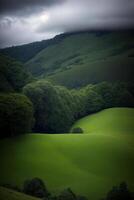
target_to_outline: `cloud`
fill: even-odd
[[[0,47],[11,45],[19,44],[45,39],[52,37],[57,34],[65,32],[89,30],[109,30],[134,28],[134,1],[132,0],[126,1],[128,0],[22,0],[0,0],[0,14],[0,30],[1,34],[0,39]]]
[[[54,37],[59,32],[52,32],[54,31],[48,32],[50,31],[40,32],[40,33],[36,31],[35,30],[40,21],[41,22],[47,20],[47,16],[45,13],[45,15],[41,13],[42,14],[35,17],[34,15],[33,15],[28,18],[26,18],[20,17],[22,18],[14,17],[3,17],[0,22],[0,48],[6,47],[9,46],[24,44],[29,43],[34,41],[38,41],[43,40]]]
[[[72,0],[74,1],[69,1],[64,3],[64,4],[59,7],[57,6],[49,10],[50,16],[49,20],[44,25],[43,23],[38,26],[37,31],[42,32],[46,30],[52,31],[57,30],[62,31],[60,32],[73,31],[81,30],[94,29],[123,29],[130,28],[134,27],[134,1],[132,0],[127,1],[125,0],[78,0],[80,1]]]
[[[45,7],[49,7],[54,5],[57,4],[64,2],[66,0],[0,0],[0,13],[1,15],[6,14],[12,14],[17,13],[18,15],[18,13],[23,15],[26,14],[41,10],[42,6],[43,8]]]

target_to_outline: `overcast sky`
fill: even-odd
[[[45,39],[51,38],[58,34],[65,32],[84,30],[100,30],[119,29],[134,28],[134,0],[0,0],[0,47],[4,47],[9,46],[22,44]]]

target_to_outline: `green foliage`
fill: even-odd
[[[86,114],[94,113],[99,111],[103,109],[104,107],[104,103],[102,95],[98,93],[92,89],[89,88],[89,90],[87,87],[86,92],[86,106],[85,111],[86,109]]]
[[[0,82],[1,80],[0,88],[0,92],[5,92],[20,91],[24,85],[31,81],[32,80],[32,76],[25,70],[23,65],[8,57],[4,56],[0,54]]]
[[[30,99],[33,103],[35,111],[35,120],[36,118],[34,130],[37,132],[50,132],[48,133],[54,132],[52,133],[68,132],[69,129],[71,125],[74,120],[73,113],[73,107],[71,98],[71,95],[68,90],[62,87],[56,86],[56,87],[51,84],[51,83],[44,81],[38,81],[27,85],[24,89],[24,94],[26,94]]]
[[[96,94],[99,94],[104,102],[103,103],[103,108],[109,108],[114,106],[114,101],[113,103],[114,99],[114,98],[113,94],[114,96],[112,89],[112,84],[107,82],[104,82],[100,83],[96,85],[95,86],[94,91],[98,93]],[[117,95],[117,93],[114,94]]]
[[[134,196],[132,194],[129,190],[127,184],[124,182],[122,182],[119,186],[115,186],[112,188],[113,189],[109,191],[105,199],[103,200],[134,200]]]
[[[115,83],[113,84],[105,82],[99,83],[101,84],[91,85],[91,84],[83,88],[70,90],[62,86],[56,86],[47,81],[41,80],[29,84],[25,86],[23,90],[24,94],[28,96],[32,102],[34,106],[35,114],[35,126],[33,130],[36,132],[57,133],[64,133],[68,132],[70,128],[74,121],[80,118],[89,114],[95,113],[106,108],[115,107],[134,107],[134,97],[130,89],[127,84],[123,83]]]
[[[48,198],[49,194],[50,195],[44,183],[41,179],[37,178],[33,178],[35,179],[25,181],[24,183],[23,190],[24,193],[29,195],[41,198]]]
[[[32,104],[29,99],[25,96],[20,94],[12,93],[7,94],[1,93],[0,96],[0,138],[3,138],[9,136],[9,137],[24,133],[29,132],[30,132],[33,124],[33,108]]]
[[[76,128],[73,128],[71,132],[74,133],[83,133],[83,132],[82,128],[78,127],[74,127]]]
[[[24,193],[35,197],[43,198],[45,200],[87,200],[86,197],[82,196],[78,196],[69,188],[63,190],[58,196],[54,196],[49,192],[48,191],[44,183],[41,179],[37,178],[32,178],[34,179],[30,180],[24,182],[23,191]]]
[[[8,185],[3,186],[3,188],[0,187],[0,196],[1,194],[1,189],[7,188],[10,189],[10,193],[11,191],[15,193],[15,191],[21,193],[19,194],[24,193],[31,196],[40,198],[44,200],[87,200],[86,197],[82,196],[79,196],[74,193],[70,188],[65,189],[57,196],[52,195],[48,190],[44,183],[42,179],[38,178],[32,178],[34,179],[24,181],[23,188],[22,190],[12,186]],[[7,191],[8,193],[8,190]]]

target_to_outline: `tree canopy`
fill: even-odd
[[[15,136],[21,134],[25,133],[30,132],[33,124],[34,119],[33,118],[33,106],[29,99],[25,96],[21,94],[11,93],[8,94],[0,93],[0,138]]]

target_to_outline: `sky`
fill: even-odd
[[[0,48],[11,46],[19,45],[51,38],[58,34],[66,32],[76,31],[93,30],[118,30],[134,28],[134,0],[0,0]]]

